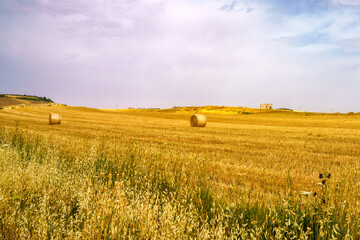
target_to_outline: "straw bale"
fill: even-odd
[[[196,114],[192,116],[191,115],[190,121],[190,125],[193,127],[204,127],[206,126],[207,120],[206,116],[202,114]]]
[[[58,113],[51,113],[49,116],[49,124],[51,125],[60,124],[61,122],[61,115]]]

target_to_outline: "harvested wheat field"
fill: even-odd
[[[37,239],[67,238],[74,239],[317,239],[360,239],[359,213],[360,209],[360,115],[295,113],[286,111],[250,112],[242,114],[236,110],[224,112],[202,108],[194,108],[171,110],[106,110],[61,106],[33,107],[0,110],[0,236],[4,239],[32,238]],[[192,128],[188,121],[195,112],[206,113],[207,121],[205,128]],[[49,125],[49,113],[61,113],[61,125]]]

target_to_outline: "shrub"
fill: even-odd
[[[38,101],[41,102],[39,101],[48,102],[54,103],[53,102],[52,100],[45,97],[38,97],[32,96],[34,97],[18,97],[17,99],[25,100],[34,101]]]

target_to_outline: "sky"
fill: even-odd
[[[0,93],[12,93],[45,96],[57,102],[75,106],[83,106],[101,108],[159,107],[216,105],[258,107],[262,103],[273,103],[275,108],[290,108],[297,110],[323,112],[360,112],[360,0],[76,0],[0,0]]]

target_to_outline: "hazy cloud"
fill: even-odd
[[[242,1],[132,0],[125,1],[105,0],[101,1],[43,0],[32,1],[18,0],[2,0],[0,4],[0,29],[2,33],[0,37],[0,91],[43,95],[68,104],[101,107],[157,106],[170,107],[177,105],[205,105],[209,104],[257,107],[262,102],[272,102],[279,107],[291,107],[309,110],[328,111],[331,107],[340,111],[359,111],[351,103],[359,99],[356,89],[360,88],[359,77],[360,66],[359,43],[359,16],[355,8],[336,9],[323,7],[320,1]],[[277,11],[280,7],[292,11]],[[319,14],[314,14],[314,9],[309,10],[313,6]]]
[[[339,5],[352,6],[360,6],[360,0],[331,0],[331,3],[335,5]]]

